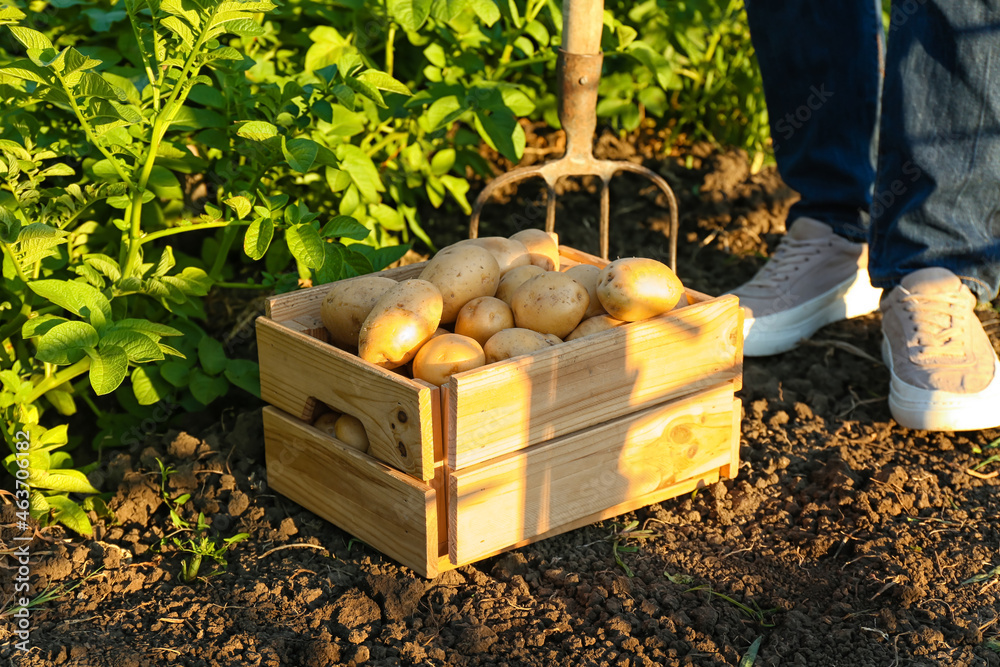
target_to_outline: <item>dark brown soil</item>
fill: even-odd
[[[17,665],[143,666],[150,665],[606,665],[620,667],[659,665],[846,665],[853,667],[920,665],[1000,666],[1000,463],[969,471],[999,452],[1000,431],[939,435],[903,429],[892,423],[885,402],[888,377],[878,358],[879,318],[872,316],[826,327],[807,346],[773,359],[746,361],[740,475],[695,493],[532,545],[426,581],[267,488],[259,409],[224,416],[202,433],[157,433],[132,450],[118,452],[94,475],[116,493],[111,505],[117,519],[87,540],[56,529],[45,530],[31,543],[33,590],[56,589],[57,598],[32,609],[29,652],[16,651],[12,625],[0,624],[0,660]],[[656,137],[645,137],[640,152],[606,134],[600,152],[613,157],[640,159],[669,178],[681,201],[680,276],[693,288],[717,294],[750,277],[779,237],[792,194],[769,167],[753,176],[745,154],[696,147],[684,155],[655,160]],[[666,257],[666,214],[655,205],[655,190],[624,176],[612,185],[612,254]],[[165,484],[168,497],[191,493],[179,517],[193,523],[203,511],[212,537],[250,533],[224,556],[229,563],[219,575],[206,577],[217,565],[206,557],[194,582],[182,581],[182,563],[191,558],[170,539],[192,537],[175,529],[161,491],[157,458],[176,469]],[[596,251],[596,199],[585,182],[562,191],[558,229],[568,244]],[[12,506],[4,505],[0,600],[7,609],[15,571]],[[529,209],[530,192],[490,211],[507,222],[484,223],[484,234],[512,232],[509,216]],[[553,135],[532,135],[531,146],[544,151]],[[650,533],[622,533],[631,520]],[[444,244],[450,230],[431,229]]]

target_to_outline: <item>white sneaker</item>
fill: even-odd
[[[889,406],[894,419],[901,425],[908,428],[939,431],[974,430],[1000,427],[1000,362],[975,312],[976,299],[969,289],[951,272],[942,268],[929,268],[916,271],[906,276],[898,287],[889,292],[882,303],[883,358],[891,373]]]
[[[852,242],[835,234],[830,226],[810,218],[800,218],[795,221],[771,258],[751,280],[731,292],[738,297],[745,310],[744,329],[744,355],[750,357],[771,355],[787,351],[822,327],[830,323],[867,314],[877,310],[881,291],[871,286],[867,270],[867,244]]]

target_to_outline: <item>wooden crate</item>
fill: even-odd
[[[263,411],[269,486],[425,577],[684,493],[735,474],[739,465],[740,402],[733,396],[742,379],[742,312],[734,295],[713,298],[687,289],[688,305],[659,316],[456,375],[441,388],[379,368],[329,344],[318,313],[329,284],[269,299],[266,316],[257,320],[262,397],[271,405]],[[324,404],[362,420],[372,445],[362,454],[309,425]],[[562,246],[563,263],[605,265],[599,258]],[[383,272],[397,281],[419,275],[422,263]]]

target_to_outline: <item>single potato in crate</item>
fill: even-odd
[[[642,262],[609,262],[527,233],[518,244],[462,244],[444,255],[453,259],[403,267],[378,274],[399,284],[433,283],[443,299],[422,306],[398,297],[408,290],[390,286],[373,302],[371,292],[345,320],[354,328],[360,311],[369,308],[365,321],[394,313],[407,340],[393,349],[392,327],[380,327],[382,355],[361,358],[370,347],[324,327],[323,305],[329,294],[351,294],[350,284],[371,279],[363,277],[274,297],[257,323],[265,429],[269,486],[426,577],[510,549],[682,494],[737,473],[741,408],[734,395],[742,379],[742,313],[735,296],[712,298],[655,276],[665,268]],[[513,305],[514,325],[496,332],[477,326],[475,335],[486,338],[481,359],[477,340],[442,330],[472,300],[489,298]],[[314,420],[329,412],[350,417],[350,429],[340,429]],[[470,257],[474,278],[459,266],[455,256]],[[531,303],[542,304],[541,313],[526,314]],[[601,310],[589,302],[596,291]],[[414,364],[390,369],[402,359]],[[555,324],[538,314],[556,316]],[[578,284],[565,284],[579,273]]]

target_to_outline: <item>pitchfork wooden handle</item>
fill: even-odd
[[[562,48],[566,53],[584,55],[595,55],[601,53],[601,39],[603,27],[604,5],[604,0],[563,0],[562,14],[563,18],[563,41]]]

